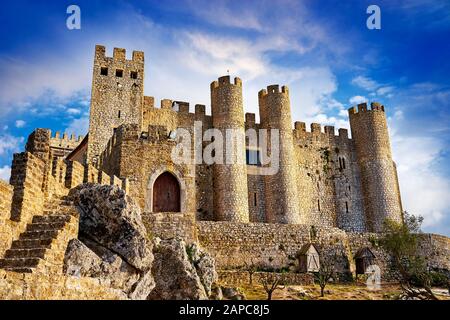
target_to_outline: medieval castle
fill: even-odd
[[[349,109],[351,139],[346,129],[339,129],[336,136],[334,127],[312,123],[310,131],[302,121],[292,126],[289,88],[272,84],[258,93],[260,123],[256,123],[254,114],[244,114],[241,79],[224,76],[211,83],[211,115],[206,114],[204,105],[195,105],[195,112],[190,112],[189,103],[163,99],[159,108],[155,106],[153,97],[144,96],[144,52],[134,51],[130,61],[124,49],[114,49],[113,57],[106,57],[105,46],[95,47],[89,132],[83,137],[52,135],[50,129],[36,129],[28,138],[24,152],[14,154],[9,184],[0,180],[0,286],[11,289],[0,291],[0,298],[107,298],[111,293],[105,285],[90,277],[74,278],[63,271],[70,241],[79,239],[80,209],[71,196],[75,190],[113,184],[133,207],[150,239],[181,239],[187,243],[197,243],[214,257],[217,269],[227,278],[226,270],[239,269],[245,259],[264,267],[297,269],[293,274],[294,279],[304,279],[306,273],[298,273],[297,256],[312,244],[322,253],[329,252],[337,256],[336,265],[342,273],[358,272],[355,262],[361,252],[370,252],[384,275],[389,273],[389,256],[375,244],[386,218],[402,221],[402,208],[396,169],[392,156],[384,106],[373,102],[369,108],[365,103]],[[189,145],[193,158],[211,151],[207,130],[214,129],[228,139],[227,130],[231,129],[242,134],[234,136],[235,150],[244,159],[240,163],[174,162],[173,150],[178,145],[178,129],[183,129],[193,137]],[[428,234],[422,237],[420,249],[430,268],[450,270],[450,238]],[[244,133],[250,131],[258,133],[275,130],[279,133],[279,165],[273,174],[260,174],[265,167],[260,158],[269,146],[254,145]],[[113,198],[103,199],[100,195],[96,201],[105,201],[101,215],[111,218],[111,206],[119,206],[124,203]],[[44,288],[59,288],[51,294]],[[219,154],[224,150],[215,149],[210,153]],[[23,273],[31,275],[23,280]]]
[[[384,106],[372,102],[370,109],[364,103],[349,109],[352,138],[348,137],[347,129],[339,129],[336,136],[334,126],[325,126],[323,133],[320,124],[312,123],[310,133],[303,122],[295,122],[295,129],[292,128],[291,110],[288,87],[272,85],[259,92],[260,123],[255,123],[255,114],[244,114],[241,79],[224,76],[211,83],[211,115],[205,115],[205,105],[195,105],[195,112],[191,113],[188,102],[163,99],[159,109],[155,105],[153,97],[144,96],[144,52],[133,51],[131,60],[127,60],[125,50],[115,48],[113,57],[107,57],[103,45],[95,48],[89,133],[77,148],[68,155],[68,159],[76,159],[110,175],[114,175],[129,182],[128,193],[138,201],[142,209],[151,212],[195,212],[197,220],[299,224],[334,227],[349,231],[363,232],[367,231],[380,232],[384,218],[401,220],[402,209],[395,165],[392,159]],[[273,175],[250,174],[253,164],[200,164],[190,165],[173,163],[170,155],[175,143],[168,135],[179,127],[193,132],[194,121],[201,121],[203,132],[212,127],[223,132],[227,129],[246,130],[250,128],[257,130],[277,128],[280,133],[280,169]],[[258,154],[258,150],[250,150],[247,142],[247,160],[252,152]]]

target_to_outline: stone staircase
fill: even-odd
[[[65,249],[69,240],[77,237],[78,229],[78,215],[75,208],[71,202],[64,198],[61,199],[57,198],[47,203],[44,210],[43,215],[37,215],[32,218],[32,222],[27,225],[25,232],[21,233],[18,239],[13,241],[11,247],[5,253],[3,259],[0,259],[0,268],[13,272],[30,273],[39,270],[43,268],[57,270],[62,266]]]

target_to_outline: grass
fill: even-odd
[[[353,283],[351,284],[328,284],[325,289],[325,296],[320,298],[320,287],[317,285],[308,285],[298,286],[292,285],[275,291],[272,298],[274,300],[397,300],[401,292],[400,287],[396,284],[386,283],[388,284],[382,284],[380,290],[371,290],[363,283]],[[267,300],[267,295],[262,286],[258,284],[250,285],[246,284],[240,286],[241,290],[245,295],[247,300]],[[448,295],[442,294],[438,296],[441,299],[450,300]],[[305,292],[305,295],[299,294],[299,292]]]

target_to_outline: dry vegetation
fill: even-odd
[[[366,285],[362,283],[346,284],[333,284],[329,283],[326,288],[324,297],[320,297],[320,285],[287,286],[280,290],[274,291],[272,298],[274,300],[395,300],[399,299],[401,289],[399,285],[395,284],[382,284],[381,290],[369,290]],[[251,285],[246,285],[240,288],[248,300],[267,300],[267,295],[262,285],[256,284]],[[449,296],[445,291],[447,290],[436,290],[437,295],[441,300],[450,300]]]

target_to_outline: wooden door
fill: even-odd
[[[157,178],[154,184],[153,189],[153,212],[180,212],[180,189],[179,184],[177,180],[172,174],[168,172],[164,172]]]

